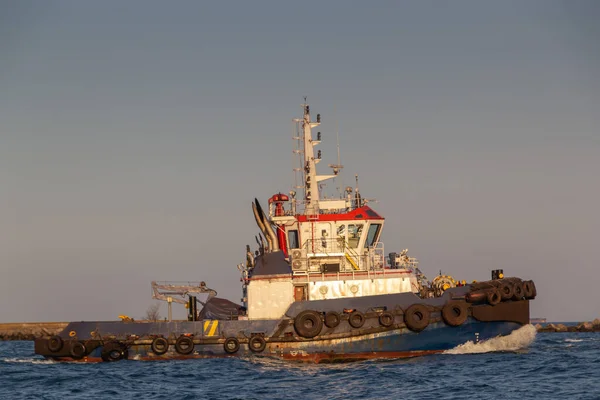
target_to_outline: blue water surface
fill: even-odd
[[[33,342],[0,342],[0,399],[395,399],[600,399],[600,333],[539,333],[526,350],[469,354],[444,354],[399,360],[370,361],[331,365],[298,364],[266,359],[219,359],[148,362],[131,360],[114,363],[80,364],[47,361],[33,353]]]

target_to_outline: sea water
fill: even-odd
[[[262,358],[238,359],[234,358],[175,361],[129,361],[89,364],[52,362],[34,354],[32,342],[0,342],[0,399],[395,399],[600,399],[600,333],[539,333],[529,324],[509,336],[478,343],[467,343],[442,354],[400,360],[374,360],[341,364],[300,364]]]

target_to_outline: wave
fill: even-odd
[[[476,343],[469,341],[454,348],[444,352],[444,354],[468,354],[483,353],[521,350],[528,347],[535,339],[537,333],[536,329],[533,325],[528,324],[512,332],[508,335],[490,339]]]
[[[564,342],[573,342],[575,343],[582,342],[585,340],[581,339],[572,339],[568,338],[564,340],[566,341]]]

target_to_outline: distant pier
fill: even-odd
[[[39,322],[37,323],[0,323],[0,340],[33,340],[38,337],[51,336],[60,333],[68,324],[68,322]]]

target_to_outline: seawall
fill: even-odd
[[[37,323],[0,323],[0,340],[32,340],[38,337],[54,335],[63,330],[68,324],[67,322],[39,322]]]
[[[539,324],[535,325],[537,332],[542,332],[600,332],[600,319],[596,319],[591,322],[583,322],[576,324],[571,324],[567,325],[558,323]]]

